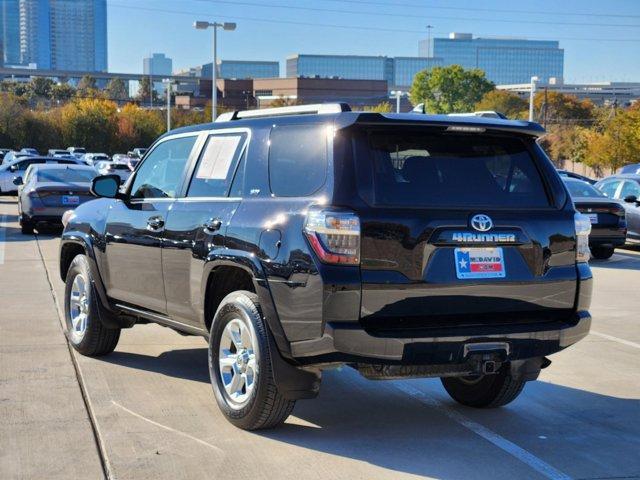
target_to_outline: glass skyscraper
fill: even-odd
[[[546,82],[551,78],[562,78],[564,66],[564,50],[559,47],[559,42],[552,41],[513,39],[473,38],[472,34],[466,33],[453,33],[447,38],[433,38],[432,55],[437,58],[441,58],[444,65],[458,64],[467,69],[478,68],[484,71],[488,79],[497,84],[513,84],[530,82],[531,76],[538,76],[540,80]],[[428,47],[425,40],[420,43],[420,54],[426,54]]]
[[[35,64],[38,69],[47,69],[77,71],[107,71],[107,61],[106,0],[2,0],[2,14],[0,18],[2,30],[3,63],[17,65]]]
[[[330,55],[314,55],[301,54],[291,56],[286,59],[286,76],[291,77],[359,79],[364,80],[386,80],[390,86],[393,82],[394,68],[392,58],[381,56]]]
[[[226,79],[272,78],[278,78],[280,73],[279,70],[280,66],[278,61],[229,60],[218,60],[217,78]],[[212,74],[211,67],[213,63],[209,63],[202,66],[201,75],[204,78],[211,78]]]

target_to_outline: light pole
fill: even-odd
[[[396,113],[400,113],[400,111],[401,97],[406,93],[404,92],[399,90],[395,90],[390,92],[392,96],[395,96],[396,102]]]
[[[220,27],[224,30],[232,31],[236,29],[236,23],[226,22],[223,23],[203,21],[196,21],[193,25],[195,29],[205,30],[210,27],[213,28],[213,53],[212,76],[212,121],[215,121],[217,110],[217,87],[216,83],[217,77],[217,28]]]
[[[530,91],[529,108],[529,121],[532,122],[534,121],[534,100],[536,88],[536,85],[539,79],[537,76],[532,76],[531,79]]]
[[[166,86],[167,106],[167,131],[168,133],[171,129],[171,79],[168,78],[163,80],[163,82]]]

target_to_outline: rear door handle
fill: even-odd
[[[159,216],[153,216],[155,217],[150,217],[147,221],[147,229],[152,231],[156,231],[161,229],[163,228],[165,223],[163,218]]]
[[[219,219],[210,219],[202,225],[205,232],[210,233],[212,233],[219,230],[220,229],[222,225],[222,221]]]

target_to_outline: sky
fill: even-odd
[[[511,0],[186,0],[107,0],[108,15],[109,70],[114,72],[137,73],[142,72],[142,58],[152,53],[164,53],[173,59],[174,71],[210,62],[212,57],[212,32],[195,30],[192,25],[195,20],[237,22],[237,30],[218,32],[218,55],[220,59],[239,60],[280,60],[282,75],[287,56],[297,53],[418,56],[418,41],[427,37],[426,25],[433,25],[432,36],[446,37],[449,32],[467,32],[475,35],[558,40],[565,51],[565,82],[640,81],[640,0],[536,0],[532,2],[515,2]]]

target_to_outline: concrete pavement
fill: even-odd
[[[17,229],[15,206],[11,197],[0,197],[0,227],[4,232],[4,264],[0,266],[0,427],[0,478],[37,478],[188,479],[195,478],[369,479],[428,478],[450,479],[573,478],[640,478],[640,328],[637,321],[640,253],[620,250],[610,262],[595,262],[594,334],[573,347],[552,357],[553,363],[511,406],[484,412],[454,405],[436,379],[395,382],[369,382],[348,368],[326,372],[318,399],[299,402],[287,424],[279,430],[249,434],[233,427],[220,415],[211,392],[206,363],[206,345],[202,339],[182,336],[158,325],[141,325],[124,331],[115,353],[97,360],[76,355],[79,376],[75,371],[63,337],[59,319],[63,285],[57,275],[57,235],[22,236]],[[93,435],[94,429],[104,455],[103,464]],[[86,391],[89,413],[82,399],[80,383]],[[92,429],[89,411],[96,420]]]

